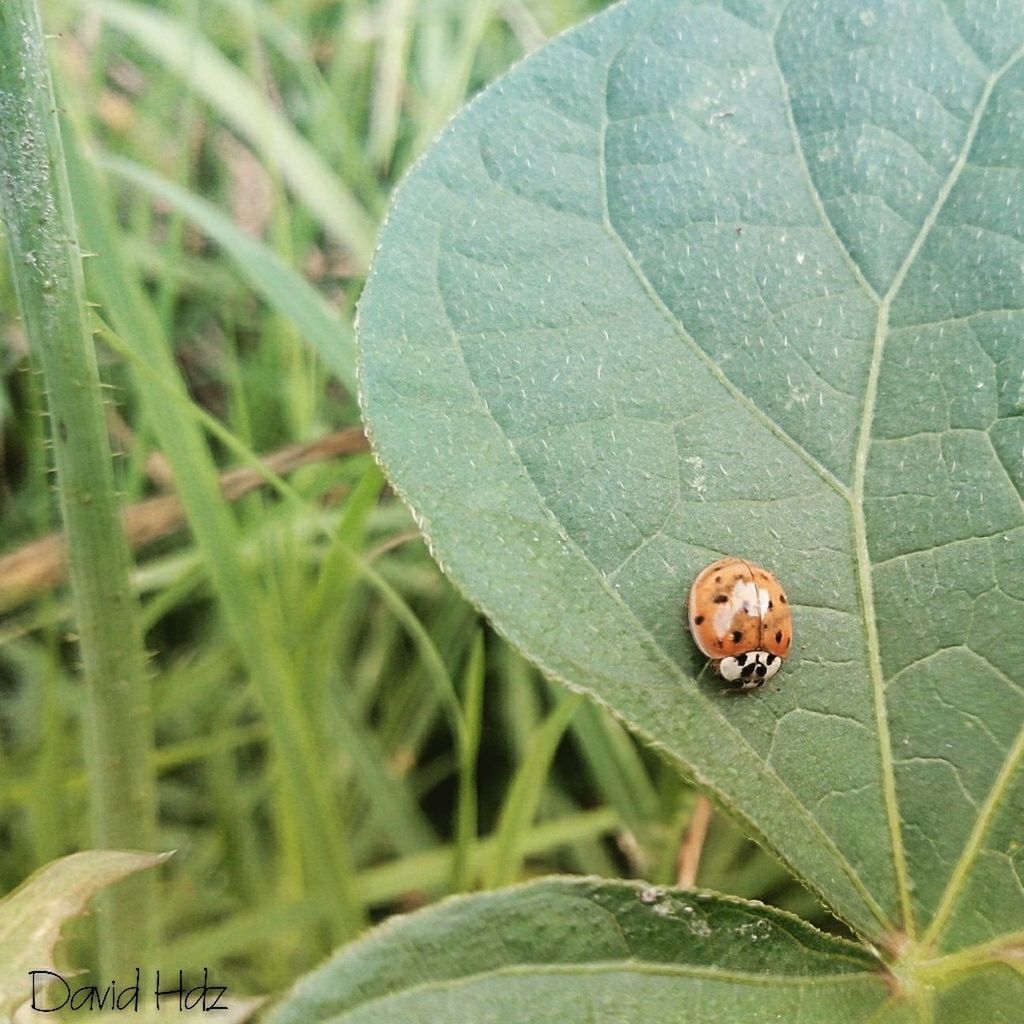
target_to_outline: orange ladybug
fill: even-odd
[[[734,556],[715,561],[700,572],[692,586],[688,600],[689,627],[699,649],[712,660],[715,671],[728,682],[739,682],[742,690],[756,689],[777,673],[790,649],[793,635],[792,614],[787,597],[776,577],[760,566]]]

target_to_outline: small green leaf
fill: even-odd
[[[170,854],[152,854],[118,851],[86,851],[64,857],[38,870],[15,890],[0,901],[0,1022],[8,1022],[18,1006],[29,1001],[31,993],[30,971],[56,970],[53,960],[53,951],[65,922],[80,915],[88,899],[98,891],[133,873],[161,864]]]
[[[408,917],[396,918],[365,939],[350,946],[297,985],[270,1014],[267,1024],[311,1024],[329,1020],[336,1024],[413,1024],[478,1024],[503,1021],[557,1022],[591,1020],[633,1022],[668,1020],[681,1024],[785,1020],[790,1024],[863,1020],[883,1004],[890,993],[879,962],[852,944],[821,933],[788,914],[736,899],[648,888],[633,883],[550,879],[489,894],[456,898]]]
[[[405,181],[386,226],[359,316],[366,419],[393,483],[412,505],[442,565],[503,632],[551,675],[592,695],[681,762],[862,934],[911,960],[1019,942],[1024,929],[1021,817],[1024,806],[1024,632],[1024,390],[1024,141],[1018,125],[1024,93],[1024,6],[966,1],[732,0],[701,4],[640,0],[619,5],[529,57],[460,115]],[[775,690],[726,700],[683,627],[682,603],[698,569],[722,553],[750,558],[775,570],[792,598],[797,641]]]

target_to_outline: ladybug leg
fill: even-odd
[[[735,683],[731,683],[730,685],[719,688],[719,696],[736,696],[742,693],[742,690],[735,685]],[[722,659],[708,662],[712,670],[715,677],[720,680],[724,679],[721,670]]]
[[[720,688],[719,693],[720,696],[735,696],[742,695],[748,687],[738,685],[738,680],[727,679],[723,674],[721,670],[721,659],[711,663],[716,678],[729,684]]]
[[[721,695],[744,696],[759,691],[765,685],[765,678],[754,677],[753,679],[747,678],[742,678],[734,682],[731,686],[723,688],[720,692]]]

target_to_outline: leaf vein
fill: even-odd
[[[967,129],[960,151],[880,305],[855,462],[853,494],[851,504],[856,544],[857,568],[860,579],[882,761],[885,799],[905,930],[912,939],[916,932],[907,861],[896,790],[892,743],[889,727],[874,601],[872,568],[867,541],[864,501],[867,461],[872,442],[872,427],[877,399],[878,384],[888,331],[889,312],[894,299],[899,293],[909,270],[919,254],[968,161],[969,154],[993,92],[1000,79],[1024,54],[1024,46],[987,79]]]
[[[602,133],[601,151],[598,162],[602,180],[602,196],[604,209],[603,222],[604,229],[640,285],[671,328],[703,364],[709,373],[735,401],[756,417],[762,425],[792,450],[830,487],[843,497],[848,497],[848,489],[834,474],[776,422],[729,378],[683,326],[658,293],[624,239],[614,225],[609,214],[606,174],[605,133]]]
[[[970,870],[982,850],[985,836],[993,823],[1004,798],[1008,793],[1016,771],[1024,755],[1024,726],[1022,726],[1013,745],[1008,753],[977,817],[969,839],[943,893],[934,916],[925,934],[923,941],[926,946],[934,944],[943,934],[957,902],[965,887]]]
[[[939,320],[908,324],[902,324],[897,327],[890,328],[890,333],[898,333],[943,326],[965,324],[975,319],[985,316],[1004,315],[1009,319],[1016,314],[1024,313],[1024,307],[998,307],[1000,308],[984,309],[966,315],[949,317]]]
[[[1018,525],[1002,528],[990,534],[977,534],[967,537],[955,538],[921,548],[914,549],[871,562],[874,569],[889,565],[894,562],[907,559],[915,555],[926,554],[939,551],[945,548],[959,544],[963,544],[1005,536],[1005,535],[1021,527]],[[926,497],[935,498],[934,494]]]
[[[773,61],[777,76],[794,154],[811,201],[815,208],[822,226],[826,233],[832,240],[857,281],[866,294],[872,297],[876,303],[880,301],[880,296],[868,280],[838,233],[825,208],[807,162],[800,134],[795,121],[789,87],[779,57],[777,45],[778,27],[789,5],[786,4],[772,34]]]

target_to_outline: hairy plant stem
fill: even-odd
[[[78,642],[87,690],[86,739],[93,846],[101,848],[155,848],[155,797],[150,765],[152,730],[143,640],[128,579],[129,555],[118,517],[118,504],[61,138],[36,0],[5,0],[0,7],[0,208],[6,225],[14,279],[33,358],[42,371],[49,412],[60,509],[65,527]],[[144,959],[154,936],[155,878],[148,871],[121,883],[102,899],[99,926],[101,977],[113,978]]]

